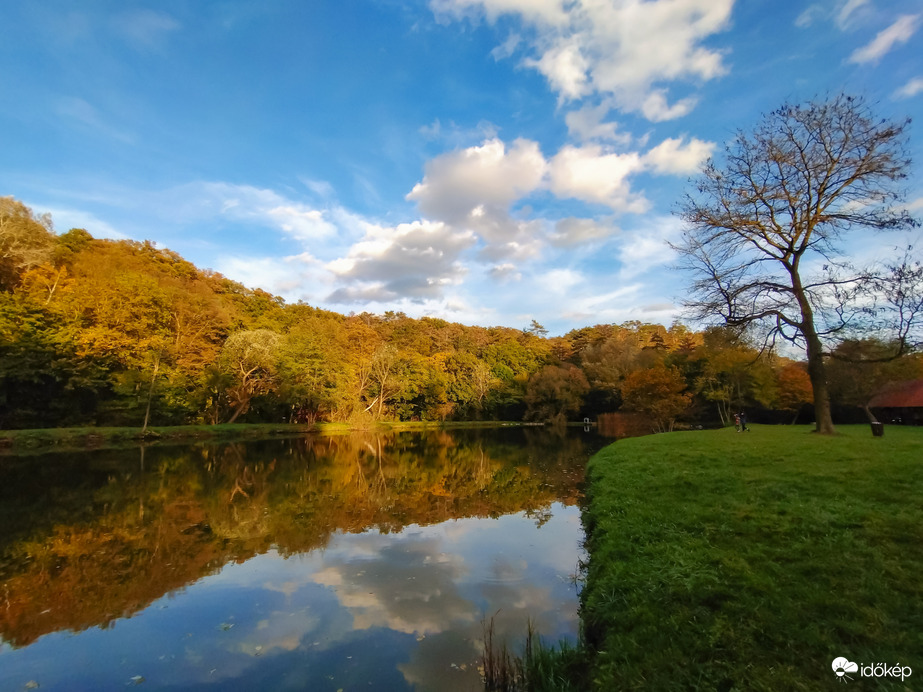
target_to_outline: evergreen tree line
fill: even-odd
[[[637,322],[586,327],[550,339],[537,321],[525,329],[467,326],[434,318],[413,319],[400,312],[344,315],[299,303],[291,304],[260,289],[250,289],[215,272],[197,268],[177,254],[147,242],[100,240],[81,228],[55,234],[50,217],[38,215],[13,197],[2,197],[0,209],[0,428],[18,428],[93,425],[137,426],[194,423],[407,420],[566,420],[615,411],[642,412],[656,429],[669,430],[676,423],[729,423],[737,409],[780,411],[776,419],[797,415],[811,400],[810,383],[802,363],[757,350],[744,334],[716,326],[697,332],[677,323],[669,328]],[[887,362],[859,365],[833,357],[830,362],[831,394],[840,406],[862,406],[884,381],[923,376],[923,361],[918,354]],[[865,339],[844,342],[833,355],[866,360],[888,345]]]

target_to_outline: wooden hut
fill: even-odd
[[[923,425],[923,379],[915,379],[906,381],[891,383],[883,388],[870,399],[868,406],[882,422],[887,422],[912,425]]]

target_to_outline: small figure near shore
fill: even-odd
[[[745,431],[749,432],[750,431],[746,424],[746,413],[742,411],[738,414],[739,424],[740,424],[739,431]]]
[[[734,415],[735,429],[736,433],[741,431],[741,421],[740,414],[735,413]]]

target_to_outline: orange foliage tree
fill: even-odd
[[[659,365],[652,368],[631,372],[626,376],[622,385],[623,408],[644,413],[650,416],[654,429],[660,432],[672,431],[676,419],[687,410],[692,400],[692,395],[686,392],[686,384],[680,372],[676,368]]]

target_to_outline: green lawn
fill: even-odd
[[[752,433],[735,433],[734,429],[673,433],[618,441],[597,454],[590,462],[586,522],[590,555],[582,614],[589,660],[585,688],[611,690],[819,690],[835,688],[832,660],[841,655],[855,662],[910,665],[914,674],[904,682],[853,676],[858,689],[923,689],[923,428],[887,427],[884,438],[873,438],[868,426],[843,426],[831,439],[812,434],[807,427],[753,426]]]

